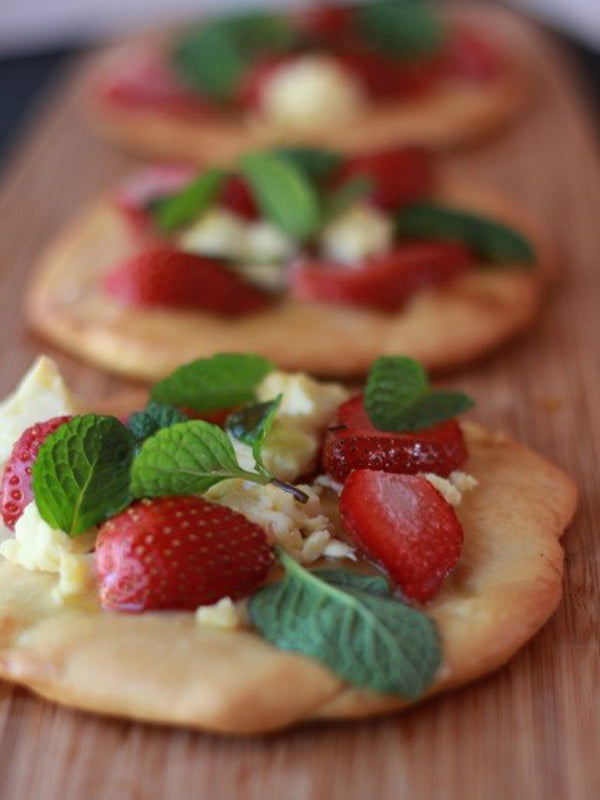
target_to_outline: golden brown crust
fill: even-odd
[[[124,42],[104,56],[93,71],[90,82],[94,121],[106,136],[136,152],[158,158],[175,158],[197,163],[229,163],[243,151],[296,142],[331,147],[346,152],[417,142],[435,148],[443,148],[476,142],[499,130],[522,109],[531,95],[532,77],[522,28],[512,17],[496,9],[464,8],[452,13],[452,19],[475,22],[492,31],[494,37],[509,55],[501,77],[491,82],[472,83],[444,80],[436,91],[419,98],[392,104],[373,104],[350,125],[338,126],[307,135],[280,128],[247,122],[240,117],[212,119],[184,119],[153,111],[123,108],[100,99],[95,88],[132,50],[158,46],[152,39]]]
[[[53,576],[21,569],[3,561],[0,565],[0,674],[58,702],[98,712],[238,734],[257,733],[312,719],[351,718],[395,710],[407,705],[404,701],[350,688],[313,660],[276,649],[253,633],[220,631],[198,625],[191,614],[118,615],[97,611],[87,603],[59,606],[50,601]],[[464,426],[471,456],[466,469],[480,481],[477,489],[467,494],[458,510],[465,532],[464,552],[455,571],[429,609],[436,620],[443,640],[444,661],[429,695],[465,683],[499,667],[538,630],[554,610],[560,598],[563,554],[558,540],[572,516],[576,500],[575,486],[560,470],[509,438],[494,436],[475,426]]]
[[[134,245],[122,216],[106,201],[100,203],[57,239],[41,259],[27,295],[27,316],[32,326],[55,343],[107,369],[150,381],[163,377],[182,362],[224,351],[257,352],[269,357],[285,369],[300,369],[323,375],[349,376],[363,374],[375,357],[383,353],[403,353],[416,357],[431,369],[452,367],[480,356],[530,324],[538,310],[544,282],[554,269],[554,257],[550,243],[521,209],[484,190],[447,179],[437,190],[439,199],[487,213],[511,223],[528,236],[536,248],[538,259],[535,270],[511,268],[477,270],[443,287],[418,293],[399,313],[391,314],[370,310],[285,300],[263,312],[230,320],[199,312],[128,309],[118,306],[100,289],[103,274],[131,252]]]

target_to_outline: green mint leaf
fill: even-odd
[[[226,429],[233,437],[246,444],[251,446],[254,459],[259,468],[264,470],[264,465],[262,459],[262,448],[274,422],[276,415],[284,395],[280,394],[273,401],[252,404],[229,416],[226,425]]]
[[[335,190],[327,197],[324,216],[328,219],[331,219],[342,214],[358,201],[368,196],[371,192],[373,188],[373,183],[371,179],[363,176],[359,176],[351,179]]]
[[[220,18],[190,29],[183,35],[172,54],[172,62],[177,73],[187,85],[220,102],[232,99],[251,60],[267,50],[271,52],[284,51],[293,46],[297,34],[284,16],[256,11],[248,14]]]
[[[466,395],[460,392],[440,391],[430,389],[426,374],[420,364],[410,358],[386,356],[378,359],[373,363],[367,379],[364,402],[367,413],[372,424],[380,430],[393,431],[417,431],[449,419],[473,407],[473,401]]]
[[[295,239],[303,241],[311,237],[320,227],[322,218],[318,194],[314,186],[304,172],[292,164],[289,159],[272,153],[252,153],[242,157],[239,162],[240,173],[247,181],[263,214],[271,220],[275,225]]]
[[[231,441],[225,432],[218,427],[202,420],[191,420],[161,430],[144,442],[133,463],[131,471],[131,493],[135,498],[178,495],[201,494],[220,481],[231,478],[241,478],[260,483],[269,483],[270,476],[244,471],[239,465]]]
[[[274,364],[265,358],[256,355],[234,354],[219,354],[209,358],[199,359],[176,369],[172,374],[155,385],[151,392],[151,399],[157,402],[191,408],[201,413],[220,409],[231,408],[254,400],[256,388],[267,374],[275,369]]]
[[[187,415],[179,409],[173,406],[150,401],[144,410],[135,412],[130,415],[128,422],[128,426],[137,441],[140,442],[155,434],[160,429],[169,427],[175,424],[189,420]]]
[[[335,152],[311,147],[297,146],[276,148],[275,154],[287,159],[298,169],[304,172],[310,180],[318,182],[324,181],[331,176],[335,169],[341,164],[343,160],[342,156]]]
[[[136,442],[131,432],[114,417],[89,414],[74,417],[59,428],[43,442],[33,466],[33,492],[36,504],[43,519],[53,528],[65,531],[70,536],[81,534],[93,526],[118,513],[132,501],[129,492],[129,475]]]
[[[423,202],[411,205],[400,210],[396,218],[397,232],[401,236],[441,240],[456,241],[466,244],[479,256],[496,264],[506,263],[512,265],[517,264],[527,267],[533,267],[535,263],[535,250],[529,241],[517,231],[506,225],[484,216],[440,204]]]
[[[208,169],[177,193],[151,202],[149,208],[152,217],[159,230],[165,233],[170,233],[177,229],[194,221],[212,205],[220,191],[226,176],[225,171],[218,169]]]
[[[404,604],[385,591],[379,580],[340,570],[324,570],[309,572],[280,550],[279,557],[286,571],[283,580],[260,589],[249,600],[249,610],[252,621],[266,639],[282,649],[298,652],[320,661],[349,683],[384,693],[414,699],[421,697],[430,685],[442,659],[440,639],[433,620],[424,614]]]
[[[443,27],[438,16],[429,9],[426,4],[415,0],[408,0],[404,2],[397,0],[376,0],[360,8],[356,16],[356,29],[360,36],[377,49],[389,55],[402,60],[413,60],[426,57],[435,53],[441,48],[444,38]]]

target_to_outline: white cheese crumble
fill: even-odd
[[[461,503],[463,495],[477,486],[477,480],[472,476],[461,471],[453,471],[447,479],[433,473],[424,473],[423,475],[440,493],[450,505],[457,506]]]
[[[364,108],[366,100],[365,91],[357,79],[333,58],[319,54],[301,56],[275,70],[263,93],[260,116],[268,123],[299,131],[312,131],[349,121],[358,115]]]
[[[246,222],[242,217],[227,210],[216,207],[206,212],[191,226],[184,231],[179,239],[179,244],[184,250],[201,255],[237,259],[242,259],[246,244]]]
[[[54,361],[44,355],[37,359],[21,381],[13,393],[0,403],[0,466],[3,466],[10,456],[13,446],[27,428],[38,422],[45,421],[53,417],[76,413],[75,404],[60,375]]]
[[[369,204],[360,202],[353,205],[342,214],[333,219],[323,230],[320,237],[320,241],[324,256],[348,264],[356,263],[366,258],[384,253],[390,249],[394,238],[394,224],[392,218]]]
[[[265,263],[278,263],[282,264],[293,256],[298,249],[296,242],[268,220],[260,219],[247,224],[245,241],[242,257],[244,262]]]
[[[16,521],[14,538],[7,539],[0,544],[0,554],[10,562],[21,566],[29,570],[35,570],[59,574],[59,580],[54,595],[55,599],[59,600],[84,593],[92,585],[94,580],[91,556],[86,554],[93,548],[96,532],[92,530],[74,538],[69,537],[65,532],[51,528],[41,517],[35,503],[31,502],[26,506],[21,517]]]
[[[243,615],[238,607],[229,597],[225,597],[211,605],[205,605],[198,607],[195,613],[195,617],[198,624],[204,626],[216,628],[224,630],[234,630],[242,626],[244,620]]]

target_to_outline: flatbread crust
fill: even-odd
[[[259,733],[314,719],[356,718],[400,709],[408,705],[404,700],[350,688],[316,661],[277,649],[251,632],[217,630],[199,625],[192,614],[171,613],[132,615],[99,612],[88,600],[61,606],[49,599],[56,577],[23,569],[0,559],[0,674],[58,702],[96,712],[236,734]],[[465,496],[457,511],[465,530],[464,552],[453,574],[427,609],[437,621],[443,641],[444,661],[428,695],[468,682],[499,667],[542,626],[560,600],[563,553],[558,539],[574,513],[577,492],[571,481],[557,468],[511,439],[492,435],[477,426],[464,425],[470,456],[466,469],[479,480],[479,487]]]
[[[538,310],[545,283],[554,270],[554,255],[551,243],[521,209],[484,189],[442,178],[436,198],[497,217],[522,231],[536,247],[537,263],[534,270],[509,267],[476,270],[444,286],[421,291],[399,312],[393,313],[284,299],[265,311],[231,319],[200,312],[122,308],[100,288],[103,275],[133,251],[136,244],[120,212],[107,200],[101,201],[64,232],[42,256],[27,293],[26,311],[31,327],[60,346],[111,371],[149,381],[160,379],[184,362],[219,352],[255,352],[271,358],[284,369],[309,371],[314,374],[345,377],[364,374],[374,359],[384,353],[404,353],[421,361],[430,369],[445,369],[473,360],[530,325]]]
[[[138,153],[154,157],[178,159],[195,163],[229,163],[243,152],[294,142],[334,148],[343,152],[380,148],[405,143],[420,143],[437,149],[474,143],[498,131],[522,110],[532,94],[533,72],[527,56],[527,40],[522,26],[510,15],[497,9],[464,7],[445,14],[452,21],[479,24],[482,29],[487,29],[508,55],[503,75],[491,82],[472,83],[447,79],[434,91],[422,97],[396,103],[372,104],[350,124],[303,134],[282,127],[260,124],[237,115],[213,119],[187,119],[151,110],[129,109],[104,101],[95,89],[106,78],[114,74],[133,52],[149,48],[165,50],[169,40],[160,35],[128,40],[109,50],[92,69],[89,86],[93,123],[110,139]]]

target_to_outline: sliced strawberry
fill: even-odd
[[[119,106],[135,111],[156,111],[172,115],[187,117],[213,117],[216,109],[206,98],[185,88],[171,71],[165,59],[160,53],[140,52],[131,56],[114,70],[98,88],[100,99],[111,105]]]
[[[237,214],[248,220],[257,220],[260,216],[260,211],[257,205],[248,185],[244,179],[237,175],[230,175],[226,181],[221,192],[220,200],[220,204]]]
[[[236,315],[259,310],[270,304],[270,297],[216,260],[164,246],[157,246],[146,250],[120,264],[108,274],[105,280],[105,288],[112,297],[123,305],[138,307],[159,307],[202,310],[224,315]]]
[[[420,62],[403,63],[365,49],[344,47],[335,53],[336,60],[361,82],[371,97],[376,100],[391,100],[422,95],[434,87],[438,81],[441,73],[440,62],[436,59]]]
[[[126,182],[120,189],[115,198],[116,203],[135,233],[146,233],[151,226],[152,220],[148,210],[149,204],[153,201],[177,192],[193,179],[196,171],[192,166],[166,164],[153,166],[139,172]]]
[[[428,286],[439,285],[454,279],[468,270],[474,259],[470,251],[461,244],[448,242],[407,241],[397,245],[387,253],[369,258],[359,265],[347,265],[330,261],[305,259],[296,264],[290,274],[291,294],[299,299],[371,308],[391,312],[398,310],[415,292]]]
[[[14,445],[11,455],[7,463],[2,477],[1,500],[1,514],[5,525],[12,530],[26,507],[33,500],[32,485],[32,469],[40,447],[47,437],[72,417],[67,415],[52,418],[46,421],[38,423],[26,429]]]
[[[425,603],[434,596],[460,556],[463,539],[463,530],[452,507],[424,477],[392,474],[380,471],[358,470],[351,474],[343,488],[340,500],[340,514],[343,527],[368,555],[387,570],[391,578],[408,598]]]
[[[469,81],[485,83],[492,81],[499,77],[503,68],[503,59],[500,50],[480,32],[463,26],[451,34],[443,59],[443,70],[448,75]]]
[[[413,202],[431,193],[434,187],[434,167],[432,154],[424,148],[416,146],[405,146],[382,151],[351,156],[344,161],[334,178],[334,184],[339,186],[350,180],[362,177],[369,179],[373,185],[373,189],[369,196],[371,202],[383,209],[395,210],[408,203]]]
[[[193,610],[200,605],[211,604],[226,596],[237,599],[249,594],[266,576],[273,562],[273,556],[264,530],[237,512],[195,496],[174,496],[139,501],[102,525],[96,543],[95,560],[102,604],[106,608],[123,611],[168,610]]]
[[[432,472],[444,477],[463,465],[468,455],[464,437],[456,420],[449,420],[415,432],[392,432],[382,431],[372,426],[365,409],[362,395],[343,403],[325,436],[322,457],[322,465],[325,472],[335,481],[344,482],[352,470],[370,469],[395,473],[414,474],[421,472]]]
[[[307,9],[299,14],[297,20],[298,28],[318,40],[326,42],[338,42],[350,29],[350,25],[354,16],[354,11],[351,7],[326,4]]]

